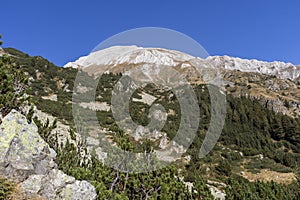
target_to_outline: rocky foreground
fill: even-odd
[[[29,124],[25,116],[14,110],[12,110],[2,121],[0,128],[0,176],[17,182],[22,192],[25,196],[29,197],[33,196],[51,200],[66,199],[70,200],[81,199],[96,199],[97,195],[94,187],[86,181],[79,181],[74,178],[67,175],[58,169],[54,161],[57,153],[39,136],[37,127],[33,122]]]

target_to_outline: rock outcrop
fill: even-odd
[[[56,152],[39,136],[37,127],[34,123],[28,124],[26,117],[14,110],[4,117],[0,128],[0,176],[16,181],[27,196],[40,196],[41,198],[52,199],[96,199],[96,194],[95,189],[91,184],[86,181],[79,181],[74,178],[69,176],[58,170],[54,160],[56,156]]]
[[[68,125],[64,124],[60,121],[57,121],[56,129],[55,127],[51,132],[52,135],[56,135],[58,140],[58,143],[59,145],[64,144],[68,141],[67,140],[75,145],[76,145],[76,143],[72,138],[70,135],[70,131],[69,133],[70,128]],[[41,111],[36,108],[36,106],[34,106],[34,111],[33,118],[35,118],[35,117],[39,120],[44,124],[45,124],[48,119],[49,121],[49,123],[52,124],[56,118],[51,115]],[[75,133],[76,140],[80,140],[79,136],[75,131],[74,135]],[[26,107],[24,110],[25,114],[26,113],[28,112],[30,107]]]

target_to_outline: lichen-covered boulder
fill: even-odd
[[[93,200],[97,198],[97,195],[94,187],[86,181],[78,181],[73,177],[67,175],[57,169],[57,166],[54,161],[57,153],[42,139],[38,133],[38,128],[33,122],[29,124],[25,116],[14,110],[12,110],[8,115],[4,117],[0,126],[0,176],[8,178],[18,182],[20,187],[27,196],[38,196],[43,199],[56,200],[61,200],[65,199],[70,200],[80,199]]]
[[[3,118],[2,123],[0,126],[0,174],[5,177],[12,178],[16,180],[21,181],[27,178],[32,174],[46,174],[52,169],[56,167],[55,161],[53,161],[56,155],[55,151],[49,147],[49,145],[39,136],[37,127],[34,123],[28,124],[26,117],[13,109],[7,116]]]
[[[24,190],[28,196],[34,195],[38,195],[47,199],[63,200],[67,199],[68,200],[75,200],[80,199],[93,200],[97,197],[95,189],[91,184],[86,181],[78,181],[73,177],[69,176],[65,174],[61,171],[56,169],[52,169],[49,174],[45,175],[33,175],[19,185]]]
[[[83,199],[90,200],[96,199],[97,196],[96,195],[95,189],[91,184],[86,181],[76,181],[72,184],[69,184],[65,187],[63,189],[59,195],[59,199],[64,200],[62,199],[75,200],[79,200]]]

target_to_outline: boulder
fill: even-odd
[[[95,189],[91,184],[86,181],[77,181],[74,177],[68,176],[61,171],[56,169],[52,169],[49,174],[45,175],[33,175],[20,184],[20,187],[25,191],[28,196],[38,195],[47,199],[63,200],[64,199],[72,200],[83,199],[91,200],[96,199],[97,195],[96,194]]]
[[[46,174],[52,169],[56,167],[56,165],[54,161],[56,154],[54,150],[50,148],[48,144],[39,136],[37,127],[34,123],[28,124],[26,117],[17,112],[18,111],[12,110],[7,116],[3,118],[2,123],[0,126],[0,174],[6,177],[12,178],[18,181],[22,181],[32,174]]]
[[[25,116],[14,110],[12,110],[8,115],[4,117],[0,126],[0,176],[13,180],[18,183],[20,187],[27,196],[38,196],[47,199],[68,199],[72,200],[79,199],[96,199],[97,195],[94,187],[86,181],[79,181],[72,177],[65,174],[61,171],[57,169],[57,166],[54,161],[57,153],[39,136],[37,127],[33,122],[29,124]]]

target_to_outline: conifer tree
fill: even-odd
[[[28,79],[25,75],[20,69],[20,66],[18,66],[14,63],[12,58],[8,55],[5,54],[0,57],[0,122],[2,118],[3,117],[9,113],[11,109],[17,109],[28,99],[25,94],[28,90],[29,89],[28,84]],[[2,42],[3,41],[0,41],[0,46]],[[1,39],[1,34],[0,37]]]

